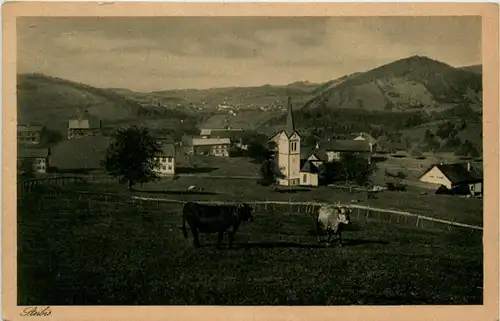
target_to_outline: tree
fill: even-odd
[[[352,181],[359,185],[366,185],[370,180],[371,176],[376,169],[375,165],[370,163],[367,159],[358,154],[350,153],[346,153],[341,155],[340,164],[341,171],[340,172],[341,178],[347,182]]]
[[[62,140],[62,135],[59,131],[43,127],[40,134],[40,143],[45,146],[52,146],[58,143]]]
[[[146,128],[140,128],[133,126],[126,129],[119,129],[115,135],[115,140],[108,149],[103,164],[108,174],[118,179],[120,184],[127,183],[130,192],[134,185],[138,183],[143,184],[157,179],[158,177],[155,172],[155,168],[158,164],[154,159],[154,154],[160,151],[160,145]]]

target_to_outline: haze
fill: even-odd
[[[18,18],[18,73],[38,72],[100,87],[126,88],[145,92],[170,89],[239,86],[258,86],[266,84],[285,84],[298,81],[322,82],[355,72],[363,71],[413,55],[422,55],[456,66],[481,64],[481,18],[470,16],[456,17],[249,17],[125,17],[118,18],[70,17],[28,17]]]

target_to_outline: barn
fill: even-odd
[[[441,186],[438,191],[440,193],[447,193],[459,195],[483,195],[483,178],[479,171],[475,170],[469,162],[468,163],[442,164],[433,165],[428,169],[419,177],[419,181],[434,184],[437,186]]]

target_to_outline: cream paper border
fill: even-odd
[[[345,321],[356,320],[475,320],[488,321],[498,320],[499,276],[499,255],[498,160],[499,80],[498,76],[499,66],[498,60],[499,40],[498,4],[490,3],[188,3],[123,2],[100,4],[96,2],[23,2],[7,3],[3,5],[3,105],[2,230],[2,316],[4,320],[18,320],[29,318],[40,320],[186,320],[287,320],[341,320]],[[330,307],[272,307],[166,306],[51,306],[51,315],[47,317],[21,317],[20,313],[24,307],[17,306],[16,228],[16,128],[16,17],[23,16],[448,16],[453,15],[482,15],[482,45],[484,109],[483,113],[485,194],[484,205],[484,306],[352,306]]]

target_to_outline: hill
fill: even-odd
[[[291,96],[294,101],[301,105],[305,103],[314,96],[314,91],[322,84],[317,84],[305,81],[300,81],[289,84],[280,86],[276,85],[267,85],[252,87],[231,87],[204,89],[188,89],[157,91],[146,93],[133,92],[126,89],[109,89],[114,92],[122,94],[131,100],[147,104],[157,104],[162,106],[209,111],[217,110],[222,106],[225,106],[221,108],[230,108],[234,110],[251,109],[259,110],[261,109],[268,110],[285,108],[287,96]]]
[[[471,72],[482,75],[482,65],[472,65],[470,66],[461,67],[460,69],[466,71]]]
[[[376,68],[365,72],[352,74],[329,82],[317,89],[316,96],[305,105],[306,108],[324,107],[328,108],[359,109],[378,111],[408,111],[423,110],[427,112],[449,108],[459,100],[468,86],[478,92],[481,87],[481,76],[470,71],[459,69],[429,58],[420,56],[412,56]]]
[[[19,123],[37,123],[54,129],[65,130],[68,119],[76,116],[79,110],[85,109],[91,114],[103,120],[103,124],[113,124],[126,122],[130,120],[142,120],[163,118],[176,119],[188,119],[192,117],[183,112],[155,106],[144,106],[135,101],[128,98],[121,93],[111,90],[97,88],[84,84],[41,74],[20,74],[17,78],[17,106]]]

